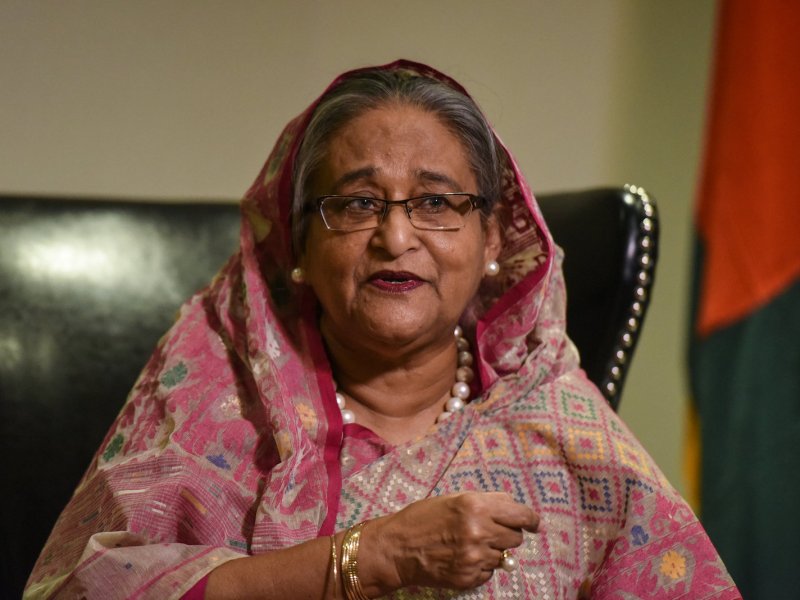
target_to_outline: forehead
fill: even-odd
[[[324,193],[340,193],[343,185],[358,182],[366,182],[380,186],[413,186],[438,181],[451,183],[452,191],[475,191],[475,182],[463,143],[434,113],[404,104],[393,104],[372,109],[354,118],[339,129],[328,142],[324,160],[318,173],[317,184],[325,188]]]

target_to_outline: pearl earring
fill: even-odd
[[[303,267],[296,267],[291,271],[290,276],[293,282],[297,284],[302,284],[305,280],[305,273]]]
[[[498,262],[493,260],[486,264],[485,271],[486,275],[491,276],[496,276],[500,271],[500,266]]]

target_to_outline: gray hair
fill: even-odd
[[[292,235],[296,255],[302,254],[308,226],[308,205],[313,199],[312,179],[324,160],[329,140],[348,122],[368,111],[393,102],[407,104],[435,114],[462,142],[478,185],[478,192],[485,200],[481,210],[485,217],[491,214],[500,193],[501,161],[499,150],[490,126],[474,101],[459,91],[440,81],[406,71],[394,70],[389,71],[376,69],[362,72],[344,81],[323,97],[316,108],[307,127],[295,161],[293,177]]]

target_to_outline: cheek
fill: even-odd
[[[454,244],[454,251],[464,269],[471,269],[482,273],[486,246],[486,240],[482,230],[479,225],[467,232],[470,235],[465,235],[464,238],[457,240],[458,243]]]
[[[466,288],[475,288],[483,276],[484,264],[484,250],[482,244],[471,243],[469,244],[450,244],[439,246],[436,251],[440,258],[440,266],[444,275],[450,277],[453,285]]]
[[[339,240],[322,239],[313,241],[307,245],[305,254],[302,260],[302,265],[306,273],[306,283],[311,286],[320,300],[333,297],[341,298],[350,294],[353,287],[354,274],[358,264],[359,251],[354,247]]]

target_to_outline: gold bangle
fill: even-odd
[[[331,535],[330,538],[331,544],[331,548],[330,552],[331,556],[331,573],[333,584],[333,599],[338,600],[338,595],[339,577],[338,573],[339,569],[335,535]]]
[[[350,528],[345,534],[342,546],[342,558],[341,569],[345,593],[348,600],[370,600],[364,593],[358,575],[358,553],[361,531],[364,525],[363,522]]]

